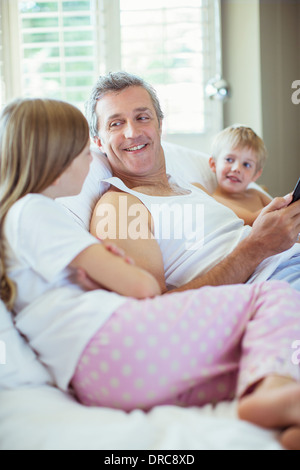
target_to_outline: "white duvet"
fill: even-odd
[[[129,414],[123,412],[106,409],[86,408],[74,401],[72,397],[50,386],[31,389],[20,389],[0,392],[0,450],[71,450],[75,449],[90,450],[106,450],[109,457],[113,450],[242,450],[281,450],[275,434],[236,419],[236,403],[221,403],[214,410],[210,405],[200,409],[195,408],[157,407],[147,414],[140,411],[135,411]]]

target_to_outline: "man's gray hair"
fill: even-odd
[[[89,99],[86,103],[85,108],[86,117],[88,121],[92,138],[98,136],[98,116],[96,110],[97,103],[103,96],[110,92],[118,93],[130,87],[136,87],[138,86],[144,88],[150,95],[159,123],[159,125],[164,117],[159,100],[157,96],[156,92],[152,86],[139,77],[125,72],[117,72],[111,73],[105,76],[100,76],[92,91]]]

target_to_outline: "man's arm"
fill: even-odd
[[[242,241],[235,250],[222,261],[207,273],[178,288],[172,289],[166,293],[182,292],[188,290],[198,289],[205,286],[214,286],[240,284],[246,283],[257,267],[266,257],[262,254],[259,257],[254,243],[250,241],[250,236],[248,238]]]
[[[172,293],[196,289],[208,285],[212,286],[225,285],[244,283],[249,279],[259,264],[265,259],[289,249],[296,243],[300,229],[300,201],[290,206],[288,206],[292,199],[292,195],[286,198],[276,198],[263,210],[253,226],[251,234],[239,244],[237,248],[226,258],[206,274],[198,278],[179,288],[173,289],[167,293]]]
[[[159,246],[152,233],[151,226],[151,217],[143,204],[135,197],[121,192],[110,192],[105,194],[98,204],[94,212],[91,225],[91,233],[100,238],[112,241],[125,251],[128,255],[133,258],[136,264],[149,272],[157,279],[163,293],[177,292],[195,289],[208,285],[215,286],[245,283],[251,276],[259,264],[265,259],[271,256],[282,252],[292,247],[297,240],[300,229],[300,201],[288,207],[292,197],[274,199],[271,204],[264,209],[254,224],[251,234],[226,258],[206,274],[177,289],[167,292],[166,288],[162,255]],[[136,217],[129,215],[143,208],[147,211],[147,217],[141,217],[139,231],[146,233],[145,239],[132,239],[133,231],[129,229],[135,227]],[[121,196],[126,197],[126,204]],[[115,209],[109,211],[110,207]]]
[[[99,201],[94,211],[90,227],[91,234],[104,241],[111,241],[125,252],[127,256],[131,257],[137,265],[150,273],[156,278],[163,293],[167,291],[165,281],[163,258],[160,248],[153,234],[152,222],[152,218],[149,212],[139,199],[129,194],[117,191],[109,191]]]

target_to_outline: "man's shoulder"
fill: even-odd
[[[106,192],[101,198],[98,203],[98,205],[107,204],[111,204],[117,207],[122,203],[126,202],[126,203],[129,207],[129,205],[138,204],[143,205],[141,201],[135,196],[131,194],[122,191],[116,188],[112,188]]]

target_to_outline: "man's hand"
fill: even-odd
[[[289,249],[297,242],[300,231],[300,201],[290,205],[292,199],[292,195],[289,195],[283,198],[275,198],[267,207],[263,209],[261,213],[254,223],[252,232],[247,241],[254,243],[257,249],[260,253],[264,254],[264,258],[281,253]]]
[[[181,287],[173,290],[170,292],[179,292],[199,288],[208,285],[213,286],[246,283],[258,266],[263,260],[271,256],[282,252],[291,248],[296,241],[300,232],[300,201],[291,205],[292,197],[290,195],[283,198],[276,198],[263,210],[254,224],[251,234],[242,241],[232,253],[207,273],[201,276]]]

